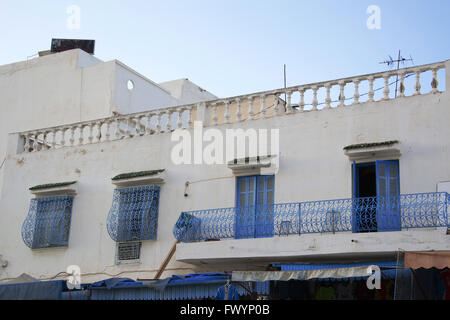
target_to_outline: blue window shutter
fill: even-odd
[[[30,208],[27,217],[22,226],[22,237],[26,245],[33,249],[50,247],[67,246],[70,232],[71,214],[73,202],[73,196],[65,195],[59,196],[37,198],[31,199]]]
[[[159,201],[160,187],[156,185],[148,185],[144,186],[132,187],[117,189],[114,191],[113,202],[108,215],[107,225],[108,233],[114,241],[119,242],[138,240],[143,240],[156,239],[157,235],[157,228]]]
[[[235,236],[237,239],[246,238],[254,238],[255,213],[256,193],[256,185],[257,181],[256,176],[250,176],[248,177],[238,177],[237,180],[236,205],[236,209]]]
[[[274,185],[274,176],[247,176],[247,177],[237,177],[236,198],[236,209],[235,232],[235,238],[239,239],[242,238],[267,237],[273,236],[274,229],[273,220]]]
[[[397,231],[401,230],[400,200],[399,166],[398,161],[376,161],[377,206],[377,221],[378,231]]]
[[[359,221],[358,217],[357,206],[357,184],[358,183],[357,174],[356,161],[353,161],[352,166],[352,196],[353,200],[352,201],[352,232],[356,233],[357,232],[359,231],[358,221]]]
[[[273,236],[274,232],[274,219],[273,215],[274,191],[274,176],[257,176],[257,198],[255,214],[255,237],[269,237]]]

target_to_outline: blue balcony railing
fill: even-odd
[[[361,232],[395,231],[413,228],[449,227],[450,223],[447,212],[450,204],[450,197],[448,193],[442,192],[409,194],[387,197],[372,197],[290,203],[214,209],[182,212],[173,230],[176,239],[183,242],[189,242],[232,238],[236,239],[249,238],[257,238],[310,233]]]

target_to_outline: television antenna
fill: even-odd
[[[389,67],[391,68],[395,66],[396,63],[397,65],[397,69],[398,71],[400,67],[400,63],[403,65],[410,61],[414,66],[414,62],[411,56],[411,54],[409,59],[405,58],[402,55],[401,57],[401,52],[399,49],[397,59],[395,60],[389,55],[387,60],[381,62],[378,64],[385,64]],[[397,73],[396,79],[395,98],[397,97],[398,78],[398,74]]]

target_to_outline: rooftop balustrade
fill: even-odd
[[[77,146],[101,142],[165,133],[180,128],[192,128],[194,121],[202,121],[204,126],[214,126],[241,122],[312,111],[324,111],[334,108],[342,108],[349,105],[358,105],[378,101],[385,101],[424,94],[436,94],[446,89],[439,90],[439,72],[446,69],[447,61],[437,63],[328,81],[296,86],[192,104],[172,107],[125,115],[117,115],[106,118],[35,130],[20,133],[23,144],[23,152],[35,152],[56,149],[71,146]],[[430,79],[429,84],[424,82],[425,77]]]

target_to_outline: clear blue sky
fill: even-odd
[[[126,1],[104,0],[87,1],[83,0],[0,0],[0,25],[2,44],[0,52],[0,65],[23,60],[41,50],[49,50],[51,38],[96,39],[95,55],[104,61],[118,59],[156,82],[161,82],[181,78],[188,78],[216,95],[223,97],[283,87],[283,64],[287,65],[288,86],[386,70],[384,66],[377,63],[390,55],[395,56],[400,48],[406,57],[413,55],[415,65],[450,59],[450,0],[397,0],[393,1],[377,0],[254,1],[250,0],[204,1],[146,1],[130,0]],[[365,12],[369,5],[378,5],[381,10],[381,30],[370,30],[365,26],[369,15]],[[78,5],[81,10],[81,29],[71,31],[65,26],[69,15],[66,11],[69,5]]]

